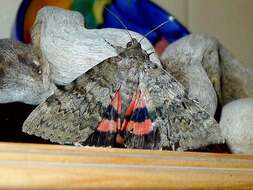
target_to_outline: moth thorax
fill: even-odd
[[[139,64],[141,64],[146,61],[149,60],[149,56],[146,51],[140,48],[131,48],[133,49],[129,49],[125,52],[125,56],[128,60],[129,59],[134,62],[139,62]]]

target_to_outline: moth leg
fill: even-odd
[[[75,141],[74,146],[79,147],[83,147],[83,146],[80,142],[76,142]]]

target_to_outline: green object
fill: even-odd
[[[96,28],[97,26],[96,20],[94,15],[93,12],[93,6],[96,0],[74,0],[71,6],[71,10],[77,11],[81,13],[84,16],[85,20],[85,27],[88,28]]]

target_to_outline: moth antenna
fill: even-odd
[[[132,39],[133,39],[127,27],[121,20],[118,16],[106,7],[105,8],[106,12],[107,11],[118,20],[121,24],[126,30],[126,31],[130,37],[132,41]]]
[[[155,53],[153,50],[152,52],[148,53],[148,57],[149,56]]]
[[[149,53],[147,52],[152,49],[153,50],[153,47],[149,47],[151,48],[146,49],[146,51],[148,55],[149,56],[155,53],[155,51],[152,51]]]
[[[139,44],[142,40],[153,32],[161,27],[171,21],[171,19],[169,19],[163,22],[153,29],[144,35],[142,39],[141,37],[141,41],[140,39]]]
[[[146,51],[153,50],[153,47],[149,47],[151,48],[146,49]]]

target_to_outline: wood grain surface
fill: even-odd
[[[0,189],[5,190],[20,189],[24,190],[41,189],[59,190],[60,189],[75,189],[73,190],[89,189],[188,189],[253,189],[253,156],[243,155],[183,152],[139,150],[100,148],[80,147],[76,147],[57,145],[51,145],[8,143],[0,143]]]

